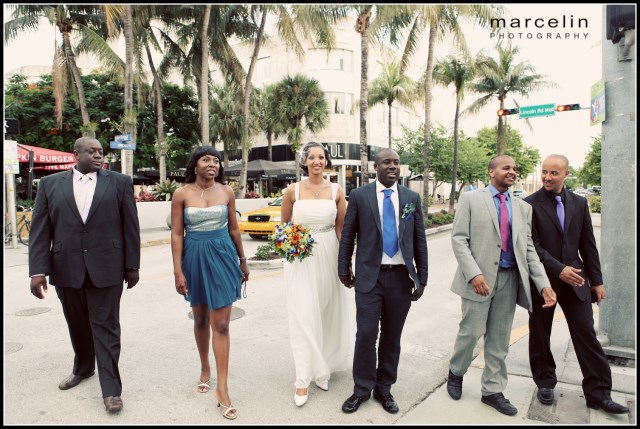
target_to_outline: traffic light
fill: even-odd
[[[509,109],[501,109],[497,111],[497,115],[500,116],[504,116],[517,114],[518,113],[518,109],[516,108],[513,108]]]
[[[570,111],[574,110],[578,110],[580,109],[580,105],[578,104],[569,104],[567,105],[559,105],[556,107],[556,111],[559,112]]]

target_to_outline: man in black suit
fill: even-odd
[[[30,289],[33,295],[42,300],[47,289],[47,274],[61,302],[75,355],[73,373],[59,384],[59,389],[65,390],[76,386],[84,379],[94,375],[97,358],[99,378],[106,410],[110,412],[119,412],[122,408],[121,392],[122,388],[118,365],[120,350],[120,335],[119,312],[124,279],[132,289],[139,281],[140,247],[140,231],[131,178],[120,173],[102,170],[103,148],[95,138],[82,137],[75,142],[74,153],[78,162],[73,169],[46,177],[41,180],[35,203],[30,233],[29,260]]]
[[[611,400],[612,377],[607,359],[595,334],[591,295],[599,303],[606,297],[587,199],[566,189],[563,184],[569,173],[569,161],[564,155],[550,155],[542,164],[542,188],[525,199],[533,208],[532,234],[535,247],[566,318],[573,344],[584,379],[582,384],[587,406],[616,414],[628,413],[629,409]],[[555,306],[545,309],[535,303],[543,298],[532,293],[534,304],[529,320],[529,360],[534,381],[538,387],[537,397],[542,404],[551,405],[554,401],[553,390],[557,382],[555,362],[550,347],[550,339]]]
[[[371,392],[388,413],[398,413],[398,406],[390,392],[391,385],[396,382],[400,350],[400,338],[411,303],[421,297],[427,282],[428,272],[427,244],[420,197],[417,193],[397,184],[400,166],[399,154],[390,149],[382,149],[376,157],[374,167],[377,173],[377,181],[351,192],[340,243],[338,261],[338,271],[341,282],[349,289],[355,285],[357,328],[353,366],[354,392],[344,403],[341,409],[346,413],[355,412],[363,402],[369,399]],[[355,277],[350,267],[356,237],[357,243]],[[380,324],[380,337],[376,367],[376,343]]]

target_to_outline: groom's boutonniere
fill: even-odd
[[[406,219],[409,220],[412,218],[413,214],[415,211],[415,204],[413,203],[406,203],[404,207],[402,215],[402,219]]]

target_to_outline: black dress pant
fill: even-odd
[[[82,288],[55,287],[56,292],[61,302],[75,355],[74,361],[73,374],[81,376],[86,376],[94,371],[96,360],[98,364],[98,373],[103,397],[121,395],[122,388],[118,365],[121,346],[120,337],[121,331],[119,321],[120,301],[123,290],[122,284],[104,288],[95,288],[87,272]]]
[[[583,378],[582,386],[586,401],[597,401],[609,398],[612,385],[611,372],[607,358],[596,336],[594,325],[592,304],[589,300],[581,301],[569,285],[562,285],[567,287],[558,288],[554,287],[557,297],[557,302],[564,313]],[[533,313],[530,313],[529,324],[529,357],[532,374],[534,381],[539,388],[554,388],[557,382],[555,362],[551,350],[550,342],[554,312],[556,307],[543,309],[544,300],[532,286]]]
[[[397,379],[397,370],[400,354],[400,341],[403,328],[411,303],[413,283],[405,266],[401,265],[390,269],[381,269],[374,288],[369,293],[356,292],[356,312],[357,330],[355,343],[353,369],[354,387],[354,394],[361,397],[369,397],[374,387],[381,393],[389,393],[391,386]],[[376,368],[376,343],[379,331],[380,333]]]

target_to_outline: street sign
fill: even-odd
[[[111,141],[110,144],[110,148],[113,149],[131,150],[135,150],[136,148],[136,144],[130,143],[126,141]]]
[[[556,107],[555,103],[553,104],[549,104],[519,107],[519,118],[523,119],[532,117],[547,116],[556,115]]]
[[[131,141],[131,134],[125,134],[121,135],[116,135],[115,137],[115,141],[118,142],[122,142]]]

